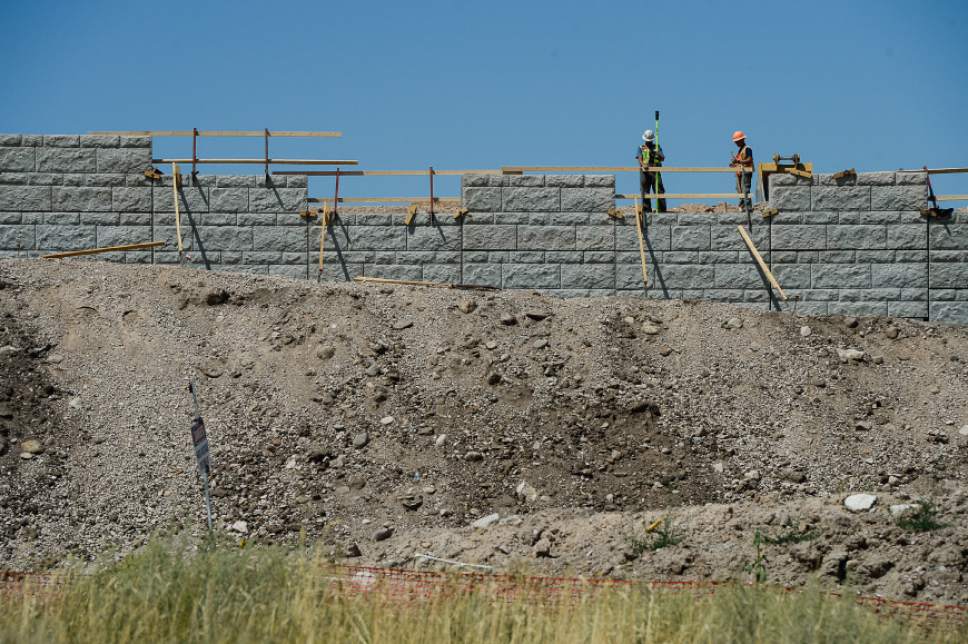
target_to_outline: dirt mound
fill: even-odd
[[[618,298],[561,300],[537,294],[335,285],[167,268],[68,262],[6,261],[0,263],[0,565],[18,568],[136,546],[159,529],[200,529],[204,521],[188,430],[193,410],[186,379],[196,378],[212,449],[214,503],[218,526],[256,539],[295,542],[305,536],[359,562],[411,564],[420,553],[505,569],[521,565],[537,571],[721,579],[763,570],[774,580],[798,584],[813,575],[871,592],[964,601],[968,563],[967,426],[968,334],[965,329],[889,319],[806,318],[715,304]],[[929,499],[938,511],[916,513],[935,522],[901,526],[889,507]],[[856,491],[877,495],[872,510],[851,514],[842,500]]]

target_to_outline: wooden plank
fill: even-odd
[[[79,256],[83,256],[111,252],[149,249],[165,245],[165,241],[154,241],[150,242],[146,242],[107,247],[92,248],[55,253],[41,256],[42,259],[55,259]]]
[[[746,245],[766,277],[770,283],[784,301],[789,299],[768,267],[745,229],[742,225],[738,225],[737,228]]]
[[[324,205],[320,219],[320,230],[319,253],[319,270],[320,276],[324,268],[324,250],[325,238],[328,231],[329,220],[330,212],[328,204],[324,204]]]
[[[353,278],[353,281],[360,283],[412,286],[417,286],[433,288],[491,291],[500,290],[496,287],[459,284],[455,284],[436,282],[413,280],[403,280],[361,276]]]
[[[960,195],[945,195],[935,196],[936,200],[941,201],[964,201],[968,200],[968,194]]]
[[[339,176],[428,176],[429,170],[403,170],[399,171],[393,170],[353,170],[351,171],[340,171]],[[435,170],[434,174],[440,176],[455,176],[467,174],[475,174],[498,175],[502,173],[498,170]],[[273,172],[274,175],[323,176],[334,176],[338,173],[335,171],[326,170],[324,171],[283,171]]]
[[[506,174],[519,174],[525,172],[637,172],[641,169],[637,166],[621,166],[617,167],[609,166],[502,166],[501,171]],[[650,172],[671,173],[726,173],[735,174],[735,168],[721,167],[651,167],[647,168]]]
[[[927,169],[927,173],[930,175],[941,174],[945,174],[968,173],[968,167],[954,167],[952,168],[941,168]],[[905,170],[898,170],[895,172],[912,173],[922,173],[926,171],[923,169],[907,169]]]
[[[112,136],[140,136],[163,137],[193,137],[193,130],[139,130],[135,131],[92,131],[91,135]],[[264,137],[264,130],[203,130],[198,132],[198,137]],[[325,137],[342,137],[342,131],[270,131],[270,136],[277,137],[308,137],[312,138]]]
[[[430,201],[428,197],[339,197],[339,203],[410,203],[429,204]],[[448,204],[460,202],[460,197],[434,197],[434,204]],[[332,203],[333,198],[319,198],[309,197],[306,202],[313,203]]]
[[[180,172],[177,163],[172,162],[172,182],[176,229],[177,245],[180,261],[184,252],[180,224],[180,210],[178,189],[178,185],[180,181]]]
[[[661,194],[650,194],[648,198],[677,199],[737,199],[749,196],[742,193],[663,193]],[[634,194],[616,194],[614,199],[621,200],[636,200],[640,199],[640,195]]]
[[[255,164],[262,165],[266,162],[264,158],[257,159],[245,158],[208,158],[202,159],[181,158],[177,159],[152,159],[152,163],[158,164],[177,163],[188,164],[192,163],[203,164]],[[356,160],[331,160],[309,159],[281,159],[269,158],[269,164],[304,165],[356,165],[360,162]]]
[[[636,202],[636,219],[637,233],[639,245],[641,267],[643,279],[643,284],[644,288],[648,288],[648,278],[646,257],[645,248],[645,242],[643,230],[643,222],[644,212],[642,206]]]

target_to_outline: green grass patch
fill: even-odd
[[[876,642],[907,643],[968,641],[968,631],[964,626],[907,621],[876,614],[846,598],[833,598],[814,589],[791,594],[761,586],[725,588],[713,594],[651,590],[645,587],[619,587],[575,598],[505,599],[485,585],[471,592],[455,583],[452,590],[421,599],[404,601],[379,592],[364,596],[339,590],[326,561],[312,552],[255,546],[244,549],[215,547],[195,552],[166,543],[154,543],[117,563],[99,568],[92,574],[72,576],[59,593],[0,595],[0,643],[41,643],[200,642],[211,643],[288,642],[342,642],[410,644],[439,642],[536,644],[546,642],[566,644],[607,642],[639,644],[701,642]]]
[[[941,523],[938,519],[938,514],[936,509],[930,501],[917,501],[918,509],[903,515],[897,520],[897,525],[903,529],[915,532],[924,532],[936,530],[946,527],[946,524]]]

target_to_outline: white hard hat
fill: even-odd
[[[643,132],[642,138],[644,142],[653,142],[655,138],[654,131],[648,129]]]

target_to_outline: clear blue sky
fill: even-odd
[[[274,155],[357,158],[369,169],[494,168],[503,165],[627,165],[656,108],[662,111],[661,141],[671,165],[724,165],[733,147],[728,137],[734,129],[745,129],[759,160],[795,151],[822,171],[895,169],[899,167],[968,165],[968,1],[952,1],[665,2],[353,2],[153,2],[6,0],[0,12],[5,29],[0,44],[4,97],[0,104],[0,132],[76,133],[99,129],[339,129],[343,139],[274,142]],[[424,181],[365,178],[346,183],[349,194],[421,194]],[[202,153],[261,155],[261,141],[203,140]],[[678,177],[670,188],[715,191],[732,188],[729,176]],[[167,140],[155,143],[158,154],[191,154],[189,141]],[[968,175],[939,178],[941,192],[968,192]],[[311,184],[314,193],[330,193],[332,180],[318,179]],[[632,191],[633,177],[622,177],[619,189]],[[455,194],[452,180],[442,190]]]

